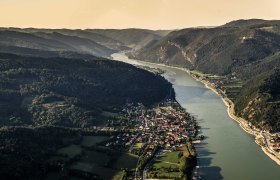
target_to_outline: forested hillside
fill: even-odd
[[[100,115],[103,111],[109,111],[116,112],[120,111],[126,102],[141,102],[146,105],[151,105],[162,100],[170,90],[171,86],[166,80],[160,76],[137,68],[124,63],[106,60],[96,60],[88,62],[77,59],[53,58],[26,57],[8,54],[0,54],[0,125],[55,125],[71,127],[88,127],[102,122]]]
[[[129,54],[130,57],[137,59],[183,67],[193,70],[198,70],[202,72],[221,76],[225,76],[230,79],[235,78],[239,79],[243,85],[234,96],[230,96],[236,104],[236,113],[252,122],[259,127],[264,127],[271,130],[276,131],[280,130],[279,120],[280,114],[279,110],[278,91],[272,90],[278,87],[276,82],[279,75],[278,70],[280,67],[280,21],[269,21],[256,19],[250,20],[240,20],[231,22],[219,27],[209,28],[191,28],[171,32],[164,38],[150,43],[141,49]]]
[[[231,26],[230,23],[226,26],[222,26],[213,28],[192,28],[175,31],[172,32],[162,39],[151,43],[139,50],[133,53],[132,57],[145,60],[190,68],[193,68],[207,73],[222,74],[230,74],[234,68],[255,62],[271,55],[279,51],[280,47],[279,43],[280,39],[280,21],[265,21],[261,24],[252,25],[252,21],[240,21],[241,25],[238,27],[238,21]],[[243,24],[247,22],[247,27]]]
[[[142,45],[152,40],[161,38],[166,31],[157,32],[146,30],[119,30],[102,33],[106,30],[101,30],[95,33],[91,30],[45,29],[38,29],[0,28],[0,35],[0,155],[0,179],[53,179],[53,173],[60,179],[66,179],[77,172],[68,168],[70,164],[93,153],[94,158],[90,160],[90,164],[96,163],[98,153],[109,159],[108,164],[100,167],[106,169],[106,173],[112,174],[122,172],[122,169],[113,164],[121,157],[121,147],[114,151],[102,144],[105,149],[94,150],[95,146],[90,148],[82,144],[89,134],[94,139],[102,139],[102,133],[109,139],[115,142],[111,137],[114,131],[99,131],[115,116],[122,117],[120,114],[127,103],[142,103],[146,106],[151,106],[156,104],[172,93],[172,86],[161,76],[121,62],[113,61],[104,58],[109,56],[113,53],[124,50],[128,50],[136,46],[136,42],[141,40]],[[81,173],[77,176],[89,179],[97,179],[96,174]],[[123,127],[116,127],[119,134]],[[112,32],[120,33],[120,36],[115,36]],[[126,121],[118,120],[125,125]],[[65,146],[68,151],[64,153]]]

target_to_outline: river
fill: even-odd
[[[219,180],[223,179],[228,180],[280,180],[280,167],[266,155],[263,152],[254,141],[253,137],[242,130],[238,124],[228,116],[227,108],[219,96],[205,87],[202,83],[197,81],[184,71],[176,68],[165,66],[129,59],[122,53],[117,53],[112,55],[113,59],[136,65],[143,65],[162,69],[166,72],[163,75],[166,79],[172,83],[176,94],[176,100],[190,113],[197,118],[198,122],[201,127],[201,132],[206,138],[199,144],[196,147],[198,153],[199,171],[202,179],[209,180]]]

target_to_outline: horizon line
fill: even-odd
[[[10,29],[33,29],[58,30],[68,29],[69,30],[117,30],[136,29],[148,30],[157,31],[174,31],[183,29],[200,28],[212,28],[219,27],[231,22],[240,21],[256,20],[273,21],[280,21],[280,19],[271,19],[253,18],[250,18],[246,19],[237,19],[225,22],[225,23],[218,25],[214,25],[210,26],[205,25],[193,26],[177,28],[165,28],[167,29],[161,28],[155,28],[131,27],[117,28],[109,27],[111,28],[99,27],[95,28],[91,27],[84,28],[58,27],[49,27],[23,26],[22,27],[18,26],[0,26],[1,29],[5,28]]]

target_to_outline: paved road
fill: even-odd
[[[269,147],[269,145],[267,135],[265,132],[260,133],[262,134],[262,136],[264,139],[265,147],[266,145],[267,149],[277,157],[279,157],[279,154],[275,151]]]
[[[152,163],[162,152],[162,150],[159,150],[154,156],[146,165],[143,170],[142,175],[142,180],[146,180],[146,173],[147,169]]]
[[[129,149],[129,152],[131,152],[135,144],[137,143],[137,139],[139,138],[140,134],[138,132],[138,134],[134,141],[131,145]]]

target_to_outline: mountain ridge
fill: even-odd
[[[229,79],[236,78],[240,81],[237,86],[229,90],[234,93],[228,94],[236,105],[236,113],[252,122],[258,126],[275,131],[280,130],[280,125],[278,125],[278,119],[272,114],[272,110],[278,108],[277,100],[269,97],[279,97],[269,93],[277,93],[264,87],[274,88],[266,83],[267,81],[276,86],[274,77],[280,64],[280,21],[276,20],[248,19],[243,19],[230,22],[220,26],[208,28],[200,27],[182,29],[171,31],[166,30],[129,29],[78,29],[74,30],[66,29],[43,29],[29,28],[25,29],[15,28],[0,28],[0,52],[40,57],[52,57],[81,58],[88,61],[94,61],[97,56],[109,57],[112,53],[120,51],[133,51],[129,55],[129,57],[141,60],[181,67],[200,71],[207,74],[211,74],[225,77]],[[258,103],[258,99],[261,99],[261,104]],[[262,91],[262,89],[267,89],[267,91]],[[273,120],[268,119],[273,116]],[[275,116],[280,116],[280,113]]]

